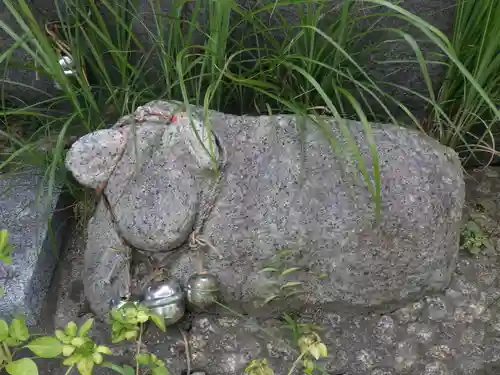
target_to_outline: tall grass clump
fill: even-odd
[[[458,150],[464,158],[466,163],[479,164],[489,163],[499,150],[498,144],[500,132],[498,110],[500,103],[500,2],[493,0],[457,0],[456,17],[451,43],[460,65],[450,61],[443,84],[439,89],[436,100],[439,105],[440,111],[435,110],[431,111],[431,134],[437,138],[443,143]],[[463,67],[471,74],[471,80],[463,72]]]
[[[159,0],[149,1],[150,20],[146,23],[140,13],[138,1],[103,0],[98,3],[91,0],[70,0],[57,9],[58,18],[49,24],[39,24],[28,2],[6,0],[5,4],[15,21],[15,27],[0,21],[0,27],[34,62],[24,68],[35,70],[38,76],[51,78],[61,88],[57,93],[42,102],[21,107],[9,107],[3,94],[3,117],[6,123],[20,121],[33,129],[23,136],[9,132],[0,134],[8,141],[10,154],[0,165],[0,169],[29,161],[41,162],[46,170],[46,181],[51,191],[59,177],[64,179],[63,159],[66,146],[73,138],[108,125],[118,117],[132,111],[139,105],[153,99],[174,99],[212,109],[236,113],[292,113],[301,117],[313,114],[326,114],[336,117],[349,151],[355,154],[362,175],[375,199],[380,196],[375,147],[371,146],[374,174],[359,152],[344,117],[353,117],[362,121],[369,141],[372,137],[366,113],[372,112],[364,98],[368,96],[382,104],[383,93],[355,59],[351,45],[355,37],[353,32],[356,19],[352,11],[354,0],[345,0],[335,14],[328,14],[327,0],[282,0],[269,4],[258,4],[252,8],[244,8],[233,0],[211,2],[176,0],[168,13],[163,12]],[[76,70],[76,76],[66,76],[59,65],[61,46],[72,56]],[[299,24],[291,24],[283,13],[291,7],[297,11],[300,20]],[[43,158],[32,156],[41,150],[37,143],[40,138],[51,141],[43,150]],[[0,62],[12,62],[12,49],[1,54]],[[339,145],[330,129],[324,128],[334,148]]]

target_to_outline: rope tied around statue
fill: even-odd
[[[225,150],[220,144],[216,136],[210,131],[214,143],[213,147],[217,147],[217,161],[211,154],[200,135],[205,124],[195,115],[190,115],[185,112],[174,113],[145,106],[137,109],[133,116],[125,116],[113,127],[118,128],[131,124],[137,126],[152,120],[160,126],[173,126],[177,121],[189,119],[192,126],[188,127],[194,134],[212,160],[213,171],[217,174],[212,180],[211,186],[208,188],[196,217],[195,224],[187,242],[190,250],[197,251],[198,263],[197,267],[199,274],[204,272],[202,251],[212,251],[222,258],[221,254],[218,250],[203,233],[204,226],[215,206],[219,195],[227,159]],[[177,251],[169,251],[157,262],[156,267],[152,266],[153,260],[151,255],[129,243],[120,232],[117,219],[112,206],[106,194],[106,188],[108,180],[95,189],[97,196],[103,201],[105,208],[109,212],[112,224],[123,246],[130,248],[134,255],[141,254],[140,258],[148,270],[149,275],[141,283],[140,289],[143,289],[160,274],[167,261]],[[120,270],[127,267],[128,283],[128,290],[121,292],[120,299],[128,299],[131,295],[132,274],[130,265],[131,259],[118,259],[112,266],[106,279],[110,285],[118,275]],[[124,154],[126,148],[124,146],[111,172],[109,180],[115,172],[116,168]],[[131,175],[130,180],[134,177],[135,173]]]

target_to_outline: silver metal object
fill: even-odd
[[[195,310],[205,310],[217,302],[219,291],[220,291],[218,278],[215,275],[208,273],[193,274],[188,281],[186,289],[187,291],[187,300],[190,307]]]
[[[72,58],[72,57],[65,55],[59,59],[59,63],[62,69],[64,74],[69,76],[74,75],[76,74],[76,70],[74,68],[74,62]]]
[[[66,76],[72,76],[76,75],[76,71],[74,66],[74,62],[72,58],[72,57],[66,55],[62,55],[59,60],[59,64],[62,68],[63,72]],[[56,82],[54,84],[57,89],[61,89],[60,85]]]
[[[144,300],[141,302],[153,312],[164,317],[166,326],[174,324],[181,319],[185,312],[185,295],[179,283],[173,279],[165,282],[153,285],[148,287],[144,295]]]

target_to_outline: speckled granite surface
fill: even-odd
[[[5,289],[5,295],[0,298],[0,317],[8,319],[15,315],[24,314],[28,323],[33,324],[39,319],[41,311],[61,249],[65,244],[68,233],[68,226],[72,210],[68,208],[71,202],[67,196],[56,191],[50,199],[46,200],[46,193],[39,190],[40,172],[35,170],[21,171],[14,176],[0,178],[0,228],[9,230],[9,243],[14,246],[12,263],[8,265],[0,263],[0,285]]]
[[[196,251],[189,251],[188,240],[202,226],[202,236],[214,246],[204,252],[204,267],[217,274],[221,284],[220,293],[227,304],[259,317],[275,317],[291,308],[303,311],[309,308],[348,312],[354,315],[369,311],[389,311],[432,292],[444,290],[455,267],[465,192],[462,169],[456,153],[422,133],[389,124],[371,123],[370,127],[378,158],[377,168],[373,165],[370,142],[361,123],[348,120],[345,124],[365,164],[367,176],[380,175],[380,215],[375,219],[374,189],[367,185],[359,172],[358,160],[340,126],[330,117],[324,117],[322,127],[308,119],[302,123],[290,115],[264,116],[237,116],[210,111],[210,124],[220,148],[221,179],[215,179],[210,162],[201,162],[208,154],[191,146],[198,142],[189,122],[181,120],[182,107],[175,102],[151,101],[120,120],[115,127],[83,136],[73,143],[65,158],[67,167],[81,184],[94,188],[106,180],[102,200],[88,226],[89,237],[85,254],[85,294],[95,314],[103,317],[109,312],[110,302],[134,293],[134,286],[152,274],[135,277],[129,254],[145,255],[169,261],[155,266],[164,273],[185,283],[196,270],[199,259]],[[285,282],[299,283],[301,293],[290,294],[276,285]],[[281,269],[294,267],[295,271],[286,275],[261,271],[271,264]],[[286,303],[261,303],[274,294],[287,294]],[[332,152],[329,136],[335,138],[336,152]],[[289,256],[280,256],[279,250],[290,250]],[[117,161],[113,168],[109,160]]]
[[[405,307],[384,315],[346,316],[335,313],[313,315],[301,318],[303,322],[313,322],[322,326],[321,336],[328,345],[330,358],[320,363],[330,375],[494,375],[500,374],[500,309],[495,302],[500,296],[500,265],[499,260],[500,240],[500,168],[491,168],[484,171],[472,171],[467,178],[467,203],[465,219],[472,213],[480,211],[484,220],[481,225],[495,247],[473,257],[462,251],[449,288],[443,293],[426,297],[410,303]],[[222,374],[243,374],[242,370],[251,359],[266,357],[277,375],[286,375],[296,355],[289,340],[289,333],[279,320],[255,321],[250,318],[242,319],[230,314],[188,317],[182,326],[186,330],[191,352],[191,368],[205,370],[209,375]],[[81,284],[78,280],[81,274],[84,239],[76,236],[62,268],[55,323],[59,326],[74,318],[82,305]],[[148,348],[167,361],[172,374],[181,375],[186,368],[184,344],[177,327],[171,327],[166,335],[153,330],[146,332],[145,343]],[[40,363],[45,374],[63,375],[66,371],[54,362]],[[122,347],[116,352],[123,361],[132,356],[133,347]],[[108,334],[102,328],[94,332],[105,340]],[[97,374],[112,375],[103,370]]]

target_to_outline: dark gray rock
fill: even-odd
[[[105,190],[115,219],[101,202],[89,227],[89,240],[86,258],[85,292],[95,311],[102,314],[109,309],[108,302],[119,291],[124,296],[128,284],[128,245],[161,258],[170,252],[168,260],[160,268],[184,282],[196,271],[201,255],[185,246],[178,247],[194,229],[191,217],[197,212],[196,226],[204,224],[204,236],[215,246],[204,253],[204,266],[219,277],[224,301],[249,313],[265,315],[284,311],[290,307],[301,310],[319,308],[325,311],[343,311],[356,314],[366,310],[389,310],[401,307],[427,293],[442,290],[447,286],[455,266],[464,196],[462,171],[455,153],[420,133],[390,125],[371,124],[379,159],[382,197],[381,215],[376,219],[374,201],[338,128],[331,119],[325,119],[337,140],[339,149],[334,154],[323,133],[309,121],[300,135],[293,116],[261,117],[240,117],[211,112],[211,124],[224,151],[225,163],[216,201],[211,212],[204,209],[212,205],[212,180],[200,163],[199,150],[192,147],[191,125],[183,120],[168,125],[156,116],[144,117],[136,129],[125,120],[113,131],[130,133],[128,145],[110,176]],[[95,160],[94,165],[108,165],[96,159],[106,159],[106,137],[100,138],[85,137],[75,143],[68,155],[67,164],[76,176],[84,176],[88,170],[86,161]],[[348,121],[348,125],[372,175],[370,148],[360,123]],[[154,102],[143,107],[167,113],[175,110],[174,103]],[[105,175],[93,170],[79,180],[95,187],[92,177]],[[442,314],[437,303],[433,315],[438,320]],[[270,305],[262,303],[271,296],[277,296]],[[276,272],[262,272],[268,266],[276,267]],[[83,147],[89,139],[94,139],[93,146]]]
[[[45,191],[40,190],[41,172],[36,170],[28,170],[7,176],[3,176],[0,182],[0,189],[2,193],[0,200],[0,228],[9,230],[9,242],[14,246],[13,259],[10,265],[1,264],[1,284],[5,290],[5,296],[0,298],[0,316],[4,319],[10,319],[14,316],[21,314],[25,316],[29,324],[34,324],[39,319],[53,274],[61,250],[65,245],[72,213],[71,206],[72,201],[69,197],[59,191],[55,191],[52,197],[47,197]]]

